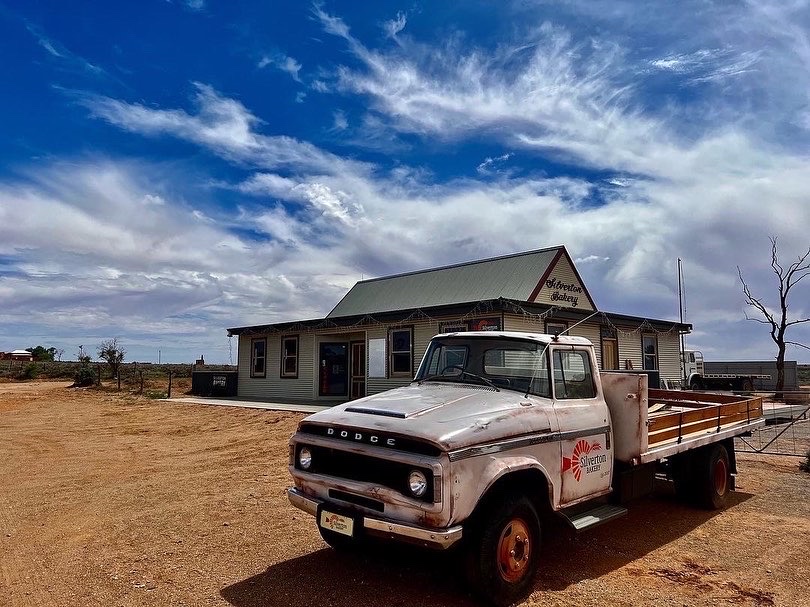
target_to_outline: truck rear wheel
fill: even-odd
[[[517,495],[508,495],[505,499],[496,501],[479,516],[479,527],[473,530],[469,547],[467,576],[471,586],[492,604],[501,607],[510,605],[531,592],[538,569],[541,534],[541,525],[536,509],[528,497]]]
[[[731,486],[731,470],[729,454],[725,446],[719,443],[705,449],[700,455],[696,454],[693,466],[696,494],[698,505],[710,509],[719,509],[725,505]]]
[[[690,390],[695,391],[704,389],[703,388],[703,383],[700,378],[693,378],[690,382],[689,386]]]
[[[742,381],[741,390],[746,392],[750,392],[754,390],[753,381],[749,378],[747,378]]]

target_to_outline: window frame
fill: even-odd
[[[288,335],[282,337],[280,341],[280,379],[297,379],[299,371],[300,345],[300,335]],[[285,356],[285,342],[290,340],[294,340],[295,344],[295,357]],[[290,373],[285,370],[285,363],[288,358],[295,358],[295,368],[294,373]]]
[[[267,366],[267,337],[263,337],[261,338],[251,338],[250,373],[250,378],[266,378]],[[262,371],[259,373],[256,372],[256,362],[257,358],[256,351],[256,347],[258,343],[263,343],[262,366]]]
[[[413,326],[404,326],[402,327],[389,327],[387,339],[388,353],[387,359],[388,367],[388,378],[396,378],[407,377],[412,378],[414,375],[414,330]],[[409,332],[409,350],[407,351],[409,363],[409,369],[407,372],[401,371],[394,371],[394,356],[404,354],[405,350],[394,350],[394,333],[405,332]]]
[[[568,330],[569,326],[568,322],[564,321],[550,321],[546,320],[544,327],[545,334],[558,336],[564,331]],[[561,327],[561,330],[555,333],[548,330],[550,326]]]
[[[660,370],[659,344],[657,335],[650,333],[643,333],[641,336],[642,370]],[[650,338],[653,342],[655,350],[654,354],[647,354],[645,350],[645,340]],[[647,356],[653,356],[655,367],[647,367]]]
[[[555,400],[590,400],[598,397],[598,391],[595,380],[594,373],[594,369],[591,358],[588,351],[575,348],[571,350],[567,349],[553,349],[550,357],[552,374],[553,394]],[[563,356],[567,357],[571,355],[577,355],[581,356],[583,363],[583,372],[584,376],[582,382],[577,382],[566,380],[565,369],[565,364],[563,361]],[[585,385],[586,379],[590,379],[590,395],[583,396],[575,394],[570,396],[570,388],[580,384]],[[560,382],[563,386],[563,390],[560,392],[558,385]],[[560,380],[556,379],[558,371],[560,374]]]

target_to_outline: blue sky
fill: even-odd
[[[188,361],[203,354],[209,362],[228,362],[232,355],[225,327],[324,316],[357,279],[562,244],[568,248],[599,308],[658,319],[678,317],[676,259],[684,259],[688,320],[696,326],[687,342],[711,359],[766,359],[775,355],[764,326],[748,321],[736,267],[740,265],[755,294],[774,304],[769,236],[776,236],[786,264],[808,249],[810,216],[810,8],[805,1],[643,3],[593,0],[438,3],[144,1],[135,3],[0,2],[0,351],[41,344],[65,349],[68,359],[82,346],[117,336],[134,360]],[[810,317],[810,284],[799,283],[790,310],[794,318]],[[810,344],[810,332],[798,325],[792,339]],[[791,349],[788,358],[810,361],[807,350]]]

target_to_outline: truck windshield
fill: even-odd
[[[453,382],[477,384],[489,384],[502,388],[545,397],[550,397],[549,373],[547,357],[542,344],[517,340],[449,337],[432,340],[415,379],[420,382],[427,381]]]

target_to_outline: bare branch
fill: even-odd
[[[785,341],[786,346],[787,345],[791,345],[810,350],[810,346],[796,342],[790,341]]]
[[[806,319],[802,319],[786,322],[785,325],[786,327],[798,324],[807,323],[805,322],[810,322],[810,318],[804,318]]]

